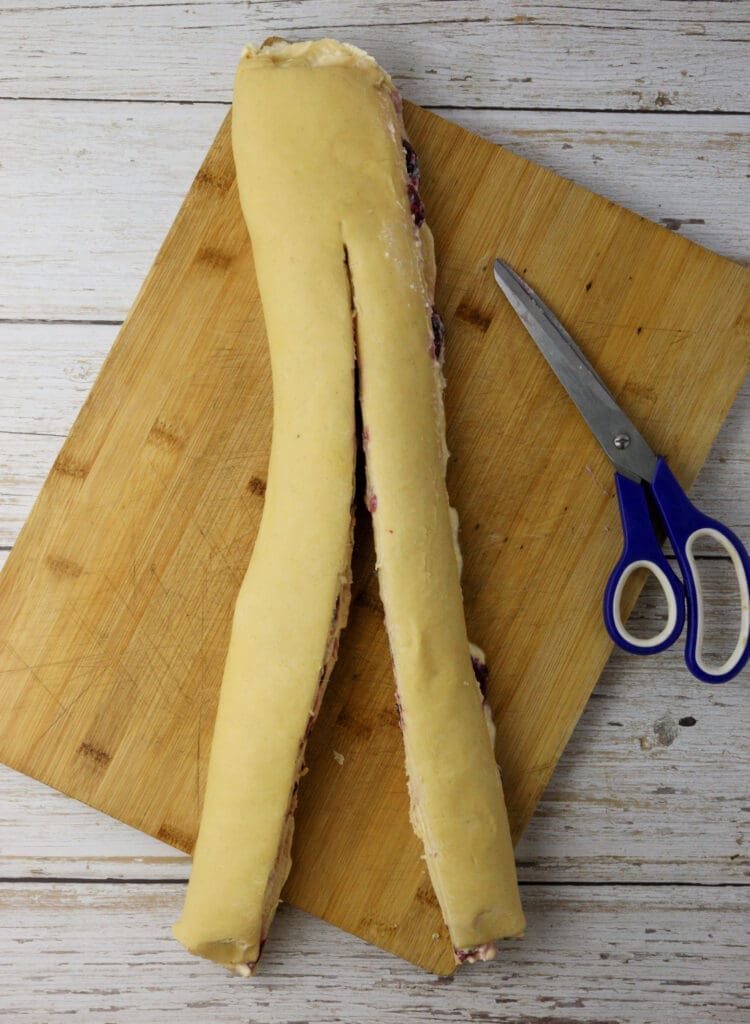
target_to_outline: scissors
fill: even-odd
[[[495,280],[613,464],[624,541],[622,554],[609,578],[604,595],[604,622],[612,640],[625,650],[635,654],[655,654],[673,645],[682,633],[687,618],[685,662],[692,675],[706,683],[720,683],[736,677],[750,658],[750,556],[738,537],[724,525],[700,512],[689,500],[662,456],[656,456],[563,326],[529,286],[507,263],[497,259],[494,264]],[[720,544],[729,555],[739,584],[741,609],[739,634],[735,648],[721,666],[709,665],[703,657],[704,607],[694,548],[700,538],[710,538]],[[667,600],[667,620],[662,630],[651,638],[639,638],[629,632],[623,620],[621,604],[625,582],[637,568],[645,568],[655,576]],[[679,580],[662,551],[654,521],[660,519],[670,540],[683,580]]]

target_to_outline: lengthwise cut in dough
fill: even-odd
[[[445,487],[446,450],[442,398],[442,327],[432,307],[435,267],[432,242],[419,197],[416,157],[406,142],[399,97],[386,73],[365,52],[331,40],[291,44],[275,39],[243,54],[235,82],[232,134],[241,204],[251,237],[272,360],[274,403],[273,441],[262,525],[237,603],[218,710],[200,830],[183,915],[173,932],[188,949],[246,975],[255,967],[289,869],[296,791],[306,740],[333,663],[348,607],[355,435],[354,362],[358,361],[369,506],[373,519],[380,582],[402,719],[413,826],[424,844],[427,867],[459,961],[491,957],[495,938],[519,934],[524,928],[503,795],[464,623],[455,522]]]

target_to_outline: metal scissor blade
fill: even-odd
[[[607,387],[562,325],[531,288],[513,269],[501,260],[495,260],[494,271],[496,281],[604,450],[619,472],[635,480],[651,481],[656,468],[657,458],[639,432],[618,405]]]

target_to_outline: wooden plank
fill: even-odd
[[[232,602],[248,557],[261,506],[251,481],[263,478],[270,414],[264,336],[249,270],[249,248],[234,192],[227,131],[222,132],[192,191],[3,573],[4,683],[2,750],[4,760],[186,850],[195,835],[205,759]],[[746,368],[747,348],[737,326],[746,296],[746,274],[734,266],[425,112],[409,110],[411,131],[424,162],[425,195],[442,260],[438,302],[454,332],[448,355],[452,493],[464,518],[466,612],[493,665],[503,666],[491,689],[509,811],[517,835],[532,812],[610,649],[601,622],[599,588],[619,549],[609,467],[572,407],[559,400],[559,387],[539,361],[513,313],[500,302],[486,268],[495,251],[516,262],[571,324],[610,382],[686,483],[695,475]],[[450,969],[448,946],[430,937],[442,928],[407,817],[400,734],[393,710],[391,671],[364,529],[359,538],[352,617],[326,704],[312,739],[300,806],[296,864],[286,891],[289,899],[432,969]],[[550,616],[550,595],[565,612]],[[441,181],[452,202],[439,203]]]
[[[120,329],[120,325],[75,323],[71,324],[0,323],[0,396],[0,434],[12,449],[15,437],[53,438],[52,445],[62,446],[60,440],[66,437]],[[39,458],[43,457],[48,442],[41,440]],[[51,462],[43,467],[44,477],[51,466]]]
[[[0,316],[16,319],[35,318],[114,320],[123,319],[193,179],[207,146],[226,113],[224,107],[171,107],[172,118],[162,105],[139,104],[23,103],[2,103],[2,122],[8,138],[0,181],[0,214],[5,240],[0,258],[4,283]]]
[[[0,397],[0,545],[11,547],[29,512],[118,331],[118,325],[56,324],[0,324]],[[699,505],[748,537],[750,533],[750,379],[740,391],[690,493]]]
[[[741,683],[717,688],[699,685],[687,675],[680,650],[675,649],[653,660],[634,658],[616,651],[604,673],[516,850],[521,880],[640,883],[650,882],[721,883],[746,881],[748,874],[747,774],[750,767],[744,735],[745,690]],[[0,768],[0,878],[187,878],[189,861],[172,848],[7,768]],[[717,621],[717,635],[729,647],[735,625],[724,612],[732,595],[722,564],[709,560],[703,567],[710,622]],[[651,589],[639,601],[637,620],[655,633],[659,617]]]
[[[221,106],[20,101],[0,103],[5,143],[0,180],[0,216],[4,238],[0,264],[4,285],[0,293],[0,318],[122,320],[226,110]],[[574,181],[736,261],[750,262],[750,221],[736,215],[750,160],[750,118],[720,116],[634,115],[449,110],[445,116]]]
[[[449,119],[605,197],[736,261],[750,263],[750,227],[745,222],[740,233],[731,227],[740,196],[747,188],[747,167],[750,163],[750,117],[711,115],[682,116],[573,113],[537,113],[454,109],[441,112]]]
[[[366,48],[390,71],[408,99],[421,104],[501,106],[518,108],[743,111],[748,109],[745,79],[747,18],[745,5],[699,0],[674,0],[667,6],[648,0],[631,0],[625,9],[614,0],[515,0],[511,7],[488,0],[478,0],[470,5],[423,0],[404,6],[358,0],[343,5],[335,0],[310,0],[306,2],[135,4],[108,2],[88,6],[82,18],[76,3],[14,4],[4,12],[0,48],[0,96],[228,100],[241,45],[275,34],[297,39],[331,34]]]
[[[651,1024],[655,1021],[679,1021],[683,1024],[744,1024],[750,1007],[744,985],[750,966],[746,941],[747,889],[661,886],[523,887],[529,927],[525,939],[504,943],[495,962],[462,968],[448,984],[285,905],[275,919],[260,973],[251,981],[229,978],[214,965],[190,957],[171,938],[168,927],[181,906],[182,885],[89,885],[3,884],[0,888],[0,954],[6,982],[0,989],[0,1011],[10,1020],[55,1022],[77,1017],[114,1024],[153,1019],[156,1006],[161,1020],[173,1016],[186,1024],[268,1024],[352,1022],[359,1024],[418,1024],[486,1022],[493,1024],[620,1024]]]

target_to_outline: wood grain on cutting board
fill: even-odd
[[[271,388],[263,325],[246,233],[237,198],[226,122],[205,162],[0,578],[0,759],[185,850],[194,839],[232,608],[259,522],[270,438]],[[448,327],[446,375],[451,495],[461,515],[465,594],[470,635],[487,651],[505,789],[516,836],[528,819],[610,651],[600,612],[601,590],[621,544],[610,466],[492,281],[491,260],[499,254],[522,272],[565,322],[654,447],[667,455],[684,485],[696,475],[748,366],[748,275],[742,269],[443,120],[412,107],[406,116],[423,168],[423,192],[439,255],[438,303]],[[402,749],[366,511],[358,509],[353,608],[337,667],[307,754],[310,771],[301,788],[293,870],[286,899],[436,972],[453,970],[449,944],[408,818]]]

